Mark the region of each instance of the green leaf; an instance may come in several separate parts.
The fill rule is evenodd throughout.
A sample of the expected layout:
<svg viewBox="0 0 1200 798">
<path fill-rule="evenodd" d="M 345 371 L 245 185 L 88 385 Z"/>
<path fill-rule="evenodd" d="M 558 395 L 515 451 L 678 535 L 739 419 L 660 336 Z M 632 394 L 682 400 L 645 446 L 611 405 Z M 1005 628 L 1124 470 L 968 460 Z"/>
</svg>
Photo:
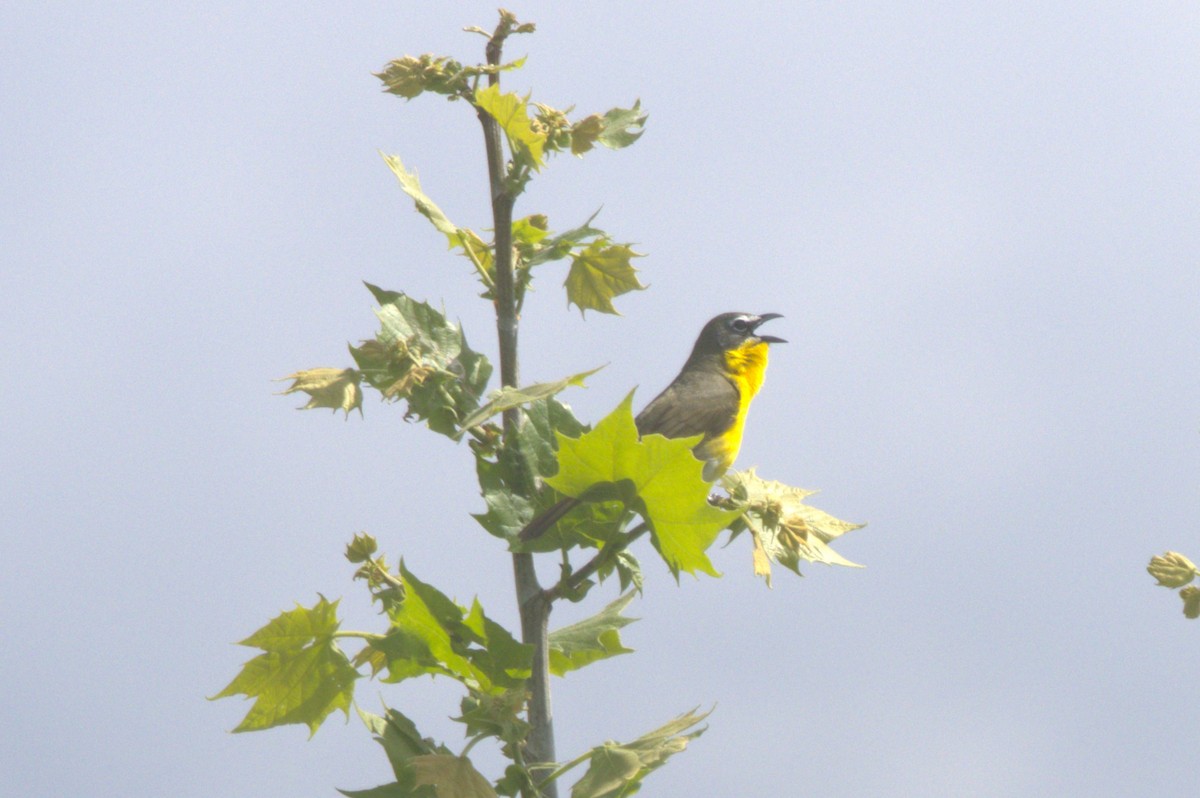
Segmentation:
<svg viewBox="0 0 1200 798">
<path fill-rule="evenodd" d="M 616 553 L 615 558 L 608 564 L 600 569 L 599 574 L 602 581 L 608 577 L 615 570 L 619 578 L 619 586 L 622 593 L 629 591 L 631 586 L 636 593 L 642 593 L 643 587 L 643 580 L 639 561 L 625 548 Z"/>
<path fill-rule="evenodd" d="M 417 210 L 429 220 L 437 230 L 446 236 L 449 246 L 461 250 L 461 254 L 469 260 L 476 269 L 482 282 L 490 289 L 493 281 L 494 263 L 492 245 L 484 242 L 480 236 L 469 228 L 461 228 L 453 224 L 439 207 L 424 193 L 416 174 L 407 170 L 398 156 L 381 155 L 398 180 L 402 188 L 413 200 Z"/>
<path fill-rule="evenodd" d="M 535 246 L 525 248 L 522 254 L 527 266 L 533 266 L 565 258 L 582 242 L 605 236 L 604 231 L 590 226 L 599 213 L 598 210 L 581 226 L 541 241 Z"/>
<path fill-rule="evenodd" d="M 388 610 L 391 627 L 383 639 L 370 642 L 372 647 L 382 652 L 387 659 L 388 681 L 393 682 L 426 674 L 451 676 L 471 689 L 486 693 L 499 693 L 522 684 L 528 676 L 532 659 L 532 647 L 520 643 L 503 627 L 487 618 L 476 600 L 469 617 L 465 610 L 435 588 L 417 579 L 400 563 L 400 575 L 404 590 L 403 600 L 389 605 Z"/>
<path fill-rule="evenodd" d="M 285 395 L 300 391 L 309 394 L 310 398 L 307 404 L 299 409 L 330 408 L 335 411 L 342 408 L 347 418 L 351 410 L 358 409 L 362 416 L 362 393 L 360 387 L 362 375 L 354 369 L 341 369 L 326 367 L 320 367 L 296 372 L 277 381 L 291 379 L 294 383 L 279 394 Z"/>
<path fill-rule="evenodd" d="M 513 221 L 512 236 L 515 244 L 535 245 L 544 240 L 549 233 L 547 227 L 548 221 L 546 216 L 542 214 L 536 214 Z"/>
<path fill-rule="evenodd" d="M 496 695 L 470 693 L 462 699 L 460 717 L 453 719 L 466 725 L 467 737 L 490 736 L 509 744 L 519 745 L 525 740 L 530 729 L 529 724 L 521 717 L 525 710 L 526 688 L 522 686 Z"/>
<path fill-rule="evenodd" d="M 396 292 L 386 291 L 368 283 L 368 287 L 381 305 L 375 312 L 382 324 L 375 339 L 349 349 L 368 382 L 390 400 L 407 399 L 409 415 L 425 421 L 432 430 L 450 436 L 456 433 L 460 421 L 476 409 L 491 373 L 491 367 L 484 356 L 470 349 L 459 325 L 448 322 L 445 316 L 428 305 Z"/>
<path fill-rule="evenodd" d="M 406 56 L 389 62 L 380 73 L 372 73 L 383 82 L 385 91 L 411 100 L 425 91 L 454 96 L 466 90 L 466 76 L 460 63 L 449 58 L 424 54 L 418 57 Z"/>
<path fill-rule="evenodd" d="M 365 790 L 347 790 L 339 789 L 338 791 L 349 798 L 438 798 L 438 794 L 435 788 L 429 785 L 414 785 L 410 779 L 407 783 L 397 782 Z"/>
<path fill-rule="evenodd" d="M 511 550 L 532 551 L 550 551 L 582 544 L 588 539 L 581 534 L 563 534 L 567 528 L 565 523 L 533 542 L 521 542 L 517 535 L 536 515 L 552 506 L 561 496 L 550 489 L 534 490 L 527 476 L 528 468 L 537 476 L 548 476 L 557 470 L 557 433 L 578 437 L 586 429 L 574 416 L 569 407 L 552 397 L 533 401 L 525 410 L 525 422 L 519 429 L 515 442 L 516 454 L 501 449 L 500 458 L 492 459 L 477 450 L 476 463 L 481 493 L 487 505 L 487 512 L 472 516 L 490 533 L 506 540 Z M 578 519 L 572 519 L 571 525 L 578 523 Z"/>
<path fill-rule="evenodd" d="M 613 108 L 604 115 L 602 130 L 598 137 L 599 143 L 611 149 L 618 149 L 626 147 L 633 143 L 642 135 L 645 122 L 649 115 L 641 112 L 640 105 L 640 100 L 637 100 L 631 109 Z"/>
<path fill-rule="evenodd" d="M 573 154 L 580 156 L 593 148 L 595 144 L 599 143 L 611 149 L 618 149 L 632 145 L 642 134 L 647 115 L 640 112 L 640 101 L 636 101 L 632 109 L 613 108 L 602 116 L 593 114 L 575 123 L 570 130 L 571 150 Z"/>
<path fill-rule="evenodd" d="M 358 709 L 358 714 L 374 738 L 383 748 L 398 780 L 403 781 L 408 770 L 408 764 L 413 757 L 433 753 L 450 753 L 445 747 L 434 743 L 431 739 L 422 737 L 413 722 L 399 711 L 386 707 L 386 718 Z"/>
<path fill-rule="evenodd" d="M 760 478 L 753 469 L 729 472 L 722 478 L 722 485 L 729 493 L 729 506 L 742 514 L 734 534 L 747 527 L 754 538 L 754 569 L 771 587 L 771 562 L 776 562 L 799 574 L 799 561 L 805 561 L 852 567 L 863 567 L 844 558 L 828 545 L 832 540 L 865 525 L 843 521 L 807 504 L 803 500 L 815 492 Z"/>
<path fill-rule="evenodd" d="M 534 131 L 528 113 L 527 101 L 514 93 L 501 93 L 498 83 L 477 88 L 475 92 L 475 104 L 494 118 L 505 133 L 514 153 L 522 152 L 527 153 L 533 167 L 538 168 L 542 165 L 545 134 Z"/>
<path fill-rule="evenodd" d="M 632 393 L 593 430 L 574 439 L 558 435 L 558 473 L 545 482 L 566 495 L 591 501 L 618 499 L 642 516 L 650 527 L 654 543 L 673 573 L 702 571 L 714 576 L 718 575 L 705 553 L 720 531 L 736 518 L 737 514 L 716 509 L 708 503 L 709 484 L 702 479 L 703 464 L 690 452 L 700 436 L 672 440 L 656 434 L 639 440 L 631 409 Z"/>
<path fill-rule="evenodd" d="M 463 420 L 458 436 L 470 428 L 477 426 L 506 410 L 553 396 L 570 386 L 586 387 L 584 383 L 585 379 L 599 371 L 602 367 L 575 374 L 555 382 L 538 383 L 521 388 L 504 387 L 494 393 L 492 398 L 473 413 Z"/>
<path fill-rule="evenodd" d="M 346 546 L 345 556 L 350 563 L 357 564 L 364 563 L 371 559 L 378 549 L 377 540 L 372 536 L 361 531 L 355 535 L 350 544 Z"/>
<path fill-rule="evenodd" d="M 447 236 L 451 244 L 455 244 L 459 230 L 442 211 L 423 191 L 418 178 L 416 174 L 407 170 L 398 156 L 389 155 L 380 153 L 385 162 L 397 178 L 401 187 L 413 200 L 417 210 L 429 220 L 435 228 Z"/>
<path fill-rule="evenodd" d="M 618 314 L 611 299 L 634 290 L 642 290 L 646 287 L 636 278 L 637 271 L 631 264 L 632 257 L 641 257 L 627 245 L 612 245 L 606 238 L 593 242 L 581 251 L 572 253 L 572 263 L 565 282 L 569 304 L 575 304 L 583 314 L 589 309 L 611 314 Z"/>
<path fill-rule="evenodd" d="M 424 754 L 413 757 L 406 762 L 402 772 L 395 783 L 360 791 L 338 790 L 350 798 L 496 798 L 496 794 L 488 780 L 474 768 L 469 759 L 446 752 Z"/>
<path fill-rule="evenodd" d="M 435 788 L 437 798 L 496 798 L 496 794 L 490 782 L 476 770 L 469 759 L 447 754 L 431 754 L 413 758 L 411 762 L 417 785 L 428 785 Z"/>
<path fill-rule="evenodd" d="M 577 156 L 581 156 L 592 149 L 603 130 L 603 118 L 598 114 L 592 114 L 573 124 L 570 130 L 571 153 Z"/>
<path fill-rule="evenodd" d="M 262 649 L 265 653 L 247 662 L 241 672 L 213 699 L 238 695 L 254 698 L 255 702 L 235 732 L 259 730 L 281 725 L 303 723 L 314 733 L 329 714 L 338 708 L 348 714 L 354 682 L 360 675 L 333 641 L 339 624 L 336 617 L 337 602 L 329 602 L 323 598 L 312 608 L 300 607 L 283 613 L 239 644 Z"/>
<path fill-rule="evenodd" d="M 596 661 L 632 651 L 624 646 L 620 639 L 619 630 L 638 619 L 622 616 L 621 612 L 630 602 L 634 594 L 630 592 L 613 601 L 595 616 L 551 632 L 548 638 L 550 669 L 555 675 L 560 676 Z"/>
<path fill-rule="evenodd" d="M 685 749 L 689 742 L 704 732 L 707 727 L 690 731 L 705 719 L 710 713 L 697 714 L 695 709 L 629 743 L 608 742 L 591 750 L 589 768 L 583 777 L 572 787 L 571 798 L 622 798 L 633 794 L 640 788 L 642 780 L 651 772 L 661 766 L 671 756 Z"/>
</svg>

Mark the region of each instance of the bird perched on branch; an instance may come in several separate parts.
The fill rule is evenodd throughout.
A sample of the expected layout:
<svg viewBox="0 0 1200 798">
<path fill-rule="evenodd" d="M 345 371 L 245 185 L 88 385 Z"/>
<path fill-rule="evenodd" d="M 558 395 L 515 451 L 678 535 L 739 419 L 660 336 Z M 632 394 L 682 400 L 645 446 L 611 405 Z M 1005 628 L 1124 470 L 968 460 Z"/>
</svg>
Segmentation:
<svg viewBox="0 0 1200 798">
<path fill-rule="evenodd" d="M 782 338 L 758 334 L 758 328 L 766 322 L 782 316 L 776 313 L 756 314 L 732 312 L 716 316 L 705 325 L 681 371 L 669 385 L 637 415 L 635 423 L 640 436 L 660 434 L 668 438 L 703 436 L 693 449 L 695 456 L 704 462 L 703 479 L 714 482 L 731 466 L 739 451 L 750 402 L 762 386 L 768 358 L 769 344 L 787 342 Z M 536 539 L 579 503 L 580 499 L 566 498 L 531 521 L 519 536 L 525 540 Z"/>
</svg>

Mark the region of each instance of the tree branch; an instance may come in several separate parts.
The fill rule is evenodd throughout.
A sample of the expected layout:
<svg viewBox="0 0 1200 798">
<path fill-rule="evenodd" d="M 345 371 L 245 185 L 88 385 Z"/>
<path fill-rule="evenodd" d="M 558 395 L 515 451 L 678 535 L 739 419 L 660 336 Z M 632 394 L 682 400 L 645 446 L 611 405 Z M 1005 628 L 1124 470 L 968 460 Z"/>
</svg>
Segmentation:
<svg viewBox="0 0 1200 798">
<path fill-rule="evenodd" d="M 483 109 L 477 109 L 485 141 L 495 236 L 494 269 L 494 301 L 497 323 L 501 386 L 519 387 L 518 349 L 518 328 L 512 236 L 512 223 L 515 198 L 510 186 L 501 130 L 495 119 Z M 531 676 L 528 682 L 530 696 L 527 714 L 531 729 L 525 745 L 525 756 L 531 767 L 556 761 L 549 686 L 548 618 L 551 605 L 544 597 L 535 571 L 532 554 L 513 553 L 513 564 L 523 641 L 534 648 Z M 486 45 L 487 62 L 494 66 L 500 65 L 504 40 L 514 29 L 517 20 L 510 13 L 501 11 L 501 20 Z M 510 408 L 503 413 L 503 444 L 516 450 L 516 438 L 522 422 L 520 408 Z M 542 791 L 547 798 L 557 798 L 557 785 L 551 781 Z M 499 84 L 498 71 L 488 75 L 489 86 Z M 532 489 L 532 475 L 527 473 L 528 488 Z"/>
</svg>

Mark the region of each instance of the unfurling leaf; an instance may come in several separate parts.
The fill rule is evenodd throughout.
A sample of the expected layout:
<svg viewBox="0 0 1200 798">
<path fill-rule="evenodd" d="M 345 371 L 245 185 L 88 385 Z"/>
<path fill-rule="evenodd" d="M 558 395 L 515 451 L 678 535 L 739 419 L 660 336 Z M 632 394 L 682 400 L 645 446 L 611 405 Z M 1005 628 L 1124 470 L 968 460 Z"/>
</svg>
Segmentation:
<svg viewBox="0 0 1200 798">
<path fill-rule="evenodd" d="M 630 109 L 614 108 L 603 115 L 593 114 L 578 121 L 570 129 L 571 152 L 579 157 L 593 148 L 596 142 L 611 149 L 625 148 L 635 142 L 644 133 L 644 123 L 648 116 L 640 111 L 640 100 Z"/>
<path fill-rule="evenodd" d="M 597 114 L 592 114 L 577 122 L 570 128 L 571 153 L 580 157 L 593 148 L 604 129 L 603 118 Z"/>
<path fill-rule="evenodd" d="M 454 720 L 465 724 L 467 737 L 490 736 L 509 744 L 521 744 L 529 734 L 530 726 L 522 717 L 526 709 L 527 691 L 523 685 L 499 694 L 486 694 L 473 692 L 464 697 L 461 703 L 462 714 Z"/>
<path fill-rule="evenodd" d="M 626 147 L 635 142 L 644 133 L 644 123 L 649 115 L 642 113 L 639 99 L 631 109 L 613 108 L 604 115 L 602 122 L 602 129 L 598 137 L 599 143 L 611 149 L 618 149 Z"/>
<path fill-rule="evenodd" d="M 455 95 L 466 91 L 468 73 L 465 73 L 461 64 L 449 58 L 424 54 L 418 57 L 406 56 L 389 62 L 381 73 L 372 73 L 383 82 L 385 91 L 411 100 L 425 91 L 448 95 Z"/>
<path fill-rule="evenodd" d="M 631 264 L 631 258 L 642 257 L 627 245 L 613 244 L 605 238 L 591 243 L 581 251 L 572 253 L 572 264 L 565 282 L 569 304 L 577 305 L 583 315 L 587 309 L 617 315 L 611 299 L 634 290 L 642 290 L 646 287 L 636 278 L 637 271 Z"/>
<path fill-rule="evenodd" d="M 345 555 L 348 561 L 355 564 L 365 563 L 374 555 L 378 548 L 377 540 L 371 535 L 359 532 L 346 547 Z"/>
<path fill-rule="evenodd" d="M 544 132 L 534 131 L 528 112 L 527 101 L 514 93 L 501 93 L 498 83 L 478 88 L 475 92 L 475 105 L 494 118 L 506 135 L 514 154 L 526 152 L 533 168 L 541 167 L 546 136 Z"/>
<path fill-rule="evenodd" d="M 1180 592 L 1180 596 L 1184 602 L 1183 611 L 1186 618 L 1193 619 L 1200 617 L 1200 588 L 1193 586 L 1183 588 Z"/>
<path fill-rule="evenodd" d="M 458 229 L 441 210 L 423 191 L 416 173 L 407 171 L 399 157 L 380 153 L 384 160 L 398 180 L 401 187 L 413 200 L 418 211 L 427 218 L 436 229 L 445 234 L 453 245 L 458 234 Z"/>
<path fill-rule="evenodd" d="M 1169 551 L 1152 558 L 1146 570 L 1157 580 L 1159 585 L 1169 588 L 1180 588 L 1190 583 L 1200 572 L 1195 565 L 1187 557 L 1177 552 Z"/>
<path fill-rule="evenodd" d="M 260 649 L 265 652 L 246 663 L 241 672 L 215 698 L 243 695 L 256 701 L 234 732 L 259 730 L 287 724 L 304 723 L 314 733 L 329 714 L 338 708 L 348 714 L 355 681 L 360 675 L 333 640 L 339 625 L 336 615 L 337 602 L 329 602 L 323 598 L 311 608 L 300 607 L 283 613 L 239 644 Z"/>
<path fill-rule="evenodd" d="M 684 750 L 689 742 L 704 732 L 707 727 L 695 729 L 711 712 L 699 713 L 692 711 L 628 743 L 609 742 L 591 749 L 588 772 L 572 787 L 571 798 L 622 798 L 636 792 L 647 775 L 665 763 L 669 757 Z"/>
<path fill-rule="evenodd" d="M 632 393 L 592 430 L 575 439 L 558 434 L 558 472 L 545 482 L 565 495 L 590 501 L 618 500 L 642 516 L 649 526 L 654 544 L 674 574 L 701 571 L 714 576 L 719 575 L 705 553 L 716 537 L 738 514 L 715 509 L 707 500 L 710 484 L 702 479 L 703 465 L 690 451 L 700 436 L 672 440 L 656 434 L 639 440 L 631 409 Z"/>
<path fill-rule="evenodd" d="M 386 291 L 367 283 L 380 306 L 375 312 L 382 324 L 375 339 L 350 349 L 366 380 L 389 400 L 407 399 L 409 415 L 424 420 L 432 430 L 450 436 L 455 434 L 461 421 L 476 409 L 491 372 L 491 366 L 482 355 L 470 349 L 459 325 L 447 321 L 445 316 L 428 305 L 396 292 Z"/>
<path fill-rule="evenodd" d="M 584 380 L 599 371 L 604 366 L 582 372 L 554 382 L 539 383 L 521 388 L 504 387 L 497 391 L 489 401 L 463 420 L 458 435 L 509 409 L 550 397 L 571 386 L 585 387 Z"/>
<path fill-rule="evenodd" d="M 845 533 L 865 526 L 840 520 L 823 511 L 805 504 L 803 500 L 815 492 L 758 477 L 753 469 L 740 472 L 729 472 L 723 477 L 721 485 L 729 492 L 729 499 L 722 505 L 739 512 L 741 516 L 733 527 L 735 534 L 748 527 L 754 539 L 753 559 L 755 574 L 765 577 L 767 585 L 771 586 L 771 563 L 776 562 L 799 574 L 800 560 L 853 567 L 862 567 L 843 558 L 827 544 Z"/>
<path fill-rule="evenodd" d="M 624 646 L 620 639 L 619 630 L 638 619 L 621 615 L 621 611 L 628 605 L 635 594 L 631 591 L 611 603 L 595 616 L 551 632 L 548 638 L 550 669 L 555 675 L 560 676 L 596 661 L 632 651 Z"/>
<path fill-rule="evenodd" d="M 351 409 L 358 409 L 362 416 L 362 394 L 360 386 L 362 374 L 354 369 L 342 369 L 321 367 L 297 372 L 275 381 L 293 380 L 293 384 L 279 394 L 285 395 L 300 391 L 309 394 L 310 398 L 307 404 L 299 409 L 330 408 L 335 411 L 342 408 L 347 418 Z"/>
</svg>

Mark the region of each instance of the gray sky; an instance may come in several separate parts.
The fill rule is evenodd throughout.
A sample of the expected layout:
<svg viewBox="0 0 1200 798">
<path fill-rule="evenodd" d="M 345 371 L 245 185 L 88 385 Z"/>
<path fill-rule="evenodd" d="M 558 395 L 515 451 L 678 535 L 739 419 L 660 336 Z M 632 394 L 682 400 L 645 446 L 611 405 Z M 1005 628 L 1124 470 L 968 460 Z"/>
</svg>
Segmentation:
<svg viewBox="0 0 1200 798">
<path fill-rule="evenodd" d="M 639 653 L 600 664 L 555 684 L 559 754 L 565 759 L 607 738 L 629 739 L 694 706 L 717 704 L 708 733 L 645 784 L 646 795 L 1007 796 L 1148 795 L 1194 781 L 1198 626 L 1143 571 L 1148 557 L 1171 547 L 1200 557 L 1200 315 L 1200 13 L 1194 3 L 719 4 L 526 2 L 513 9 L 540 27 L 508 48 L 531 59 L 507 86 L 586 113 L 641 100 L 652 117 L 633 149 L 557 160 L 517 207 L 565 230 L 603 206 L 600 225 L 640 248 L 647 291 L 619 300 L 624 317 L 578 317 L 559 290 L 565 266 L 544 267 L 523 319 L 523 374 L 530 382 L 611 364 L 565 400 L 594 422 L 639 383 L 638 407 L 675 374 L 703 321 L 722 310 L 784 313 L 771 330 L 793 342 L 776 350 L 738 462 L 776 480 L 823 489 L 815 504 L 867 526 L 837 547 L 866 571 L 807 567 L 804 580 L 778 573 L 773 591 L 751 576 L 748 540 L 712 554 L 724 578 L 674 581 L 643 544 L 647 588 L 624 639 Z M 359 723 L 332 718 L 311 742 L 302 727 L 230 736 L 247 704 L 207 701 L 253 652 L 230 645 L 294 602 L 342 596 L 346 628 L 378 625 L 340 550 L 355 531 L 367 529 L 421 578 L 515 626 L 509 556 L 465 514 L 481 509 L 468 453 L 368 398 L 365 421 L 297 411 L 269 380 L 308 366 L 349 364 L 344 342 L 369 337 L 376 327 L 362 279 L 447 306 L 477 348 L 494 353 L 493 325 L 468 268 L 413 211 L 376 151 L 399 154 L 458 224 L 488 227 L 479 128 L 463 106 L 383 95 L 371 73 L 392 57 L 430 51 L 476 60 L 482 40 L 458 29 L 495 23 L 493 4 L 206 4 L 4 4 L 0 9 L 0 224 L 5 262 L 0 272 L 0 438 L 5 721 L 0 731 L 0 792 L 12 795 L 329 795 L 388 781 L 388 764 Z M 383 697 L 458 747 L 453 687 L 425 681 L 395 688 L 361 681 L 357 698 L 369 710 Z M 560 624 L 603 606 L 602 596 L 555 613 Z"/>
</svg>

